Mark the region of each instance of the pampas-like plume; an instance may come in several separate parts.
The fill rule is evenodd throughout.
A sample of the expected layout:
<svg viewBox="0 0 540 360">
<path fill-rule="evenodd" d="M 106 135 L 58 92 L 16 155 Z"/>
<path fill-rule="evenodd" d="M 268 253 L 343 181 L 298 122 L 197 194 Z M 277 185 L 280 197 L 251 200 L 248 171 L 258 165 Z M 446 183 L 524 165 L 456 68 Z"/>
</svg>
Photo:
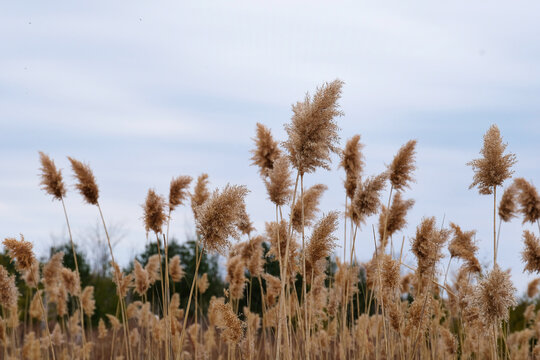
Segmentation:
<svg viewBox="0 0 540 360">
<path fill-rule="evenodd" d="M 298 244 L 294 236 L 290 237 L 288 230 L 288 225 L 286 221 L 281 221 L 279 224 L 275 222 L 266 223 L 266 235 L 271 245 L 267 256 L 274 256 L 277 261 L 280 257 L 280 255 L 283 262 L 286 254 L 286 246 L 288 240 L 289 242 L 289 263 L 287 269 L 288 275 L 293 274 L 297 269 L 297 265 L 295 261 L 298 249 Z M 278 233 L 279 235 L 279 245 L 278 242 Z"/>
<path fill-rule="evenodd" d="M 341 157 L 341 161 L 339 165 L 341 167 L 345 170 L 346 176 L 344 184 L 347 196 L 352 199 L 354 195 L 358 181 L 361 175 L 364 165 L 363 156 L 361 152 L 364 145 L 360 143 L 360 135 L 355 135 L 347 141 L 345 148 L 342 152 Z"/>
<path fill-rule="evenodd" d="M 73 271 L 67 268 L 62 268 L 61 273 L 63 284 L 68 293 L 74 296 L 79 296 L 81 293 L 80 283 L 80 279 L 77 274 Z"/>
<path fill-rule="evenodd" d="M 429 218 L 423 218 L 421 223 L 416 230 L 416 235 L 412 243 L 412 251 L 417 258 L 418 262 L 417 273 L 422 275 L 422 277 L 429 276 L 434 270 L 435 264 L 442 258 L 441 249 L 448 237 L 449 233 L 446 229 L 441 230 L 437 229 L 435 223 L 436 221 L 434 216 Z"/>
<path fill-rule="evenodd" d="M 509 308 L 515 306 L 517 302 L 514 295 L 516 290 L 511 281 L 509 273 L 501 270 L 496 263 L 494 268 L 482 279 L 478 283 L 472 296 L 472 304 L 478 307 L 480 312 L 480 319 L 486 328 L 493 325 L 497 325 L 502 320 L 508 320 L 509 312 Z"/>
<path fill-rule="evenodd" d="M 85 314 L 89 317 L 93 316 L 96 306 L 95 307 L 94 292 L 94 287 L 92 286 L 86 286 L 82 292 L 81 299 L 81 303 L 84 314 Z"/>
<path fill-rule="evenodd" d="M 37 339 L 35 338 L 35 334 L 32 330 L 29 333 L 25 334 L 22 349 L 22 358 L 30 360 L 38 360 L 41 358 L 40 343 L 39 338 Z"/>
<path fill-rule="evenodd" d="M 376 213 L 381 205 L 380 196 L 381 191 L 384 190 L 387 177 L 387 173 L 383 173 L 376 176 L 372 176 L 368 178 L 363 182 L 359 181 L 353 198 L 351 202 L 350 215 L 357 226 L 364 223 L 368 217 Z"/>
<path fill-rule="evenodd" d="M 279 278 L 264 272 L 263 277 L 266 282 L 266 293 L 268 301 L 268 306 L 273 306 L 276 302 L 276 300 L 280 294 L 281 290 L 281 282 Z"/>
<path fill-rule="evenodd" d="M 226 249 L 230 246 L 229 237 L 239 237 L 236 225 L 241 213 L 245 206 L 244 198 L 248 192 L 246 186 L 228 185 L 220 192 L 216 190 L 209 199 L 196 209 L 196 224 L 197 230 L 201 237 L 206 250 L 210 252 L 217 252 L 224 255 Z"/>
<path fill-rule="evenodd" d="M 337 153 L 339 137 L 337 133 L 339 129 L 334 118 L 342 115 L 337 102 L 341 95 L 342 81 L 336 80 L 318 88 L 313 98 L 306 94 L 305 100 L 292 106 L 293 114 L 290 124 L 284 126 L 289 138 L 282 144 L 288 152 L 290 161 L 300 174 L 313 172 L 318 166 L 329 170 L 330 153 Z"/>
<path fill-rule="evenodd" d="M 252 165 L 255 165 L 259 167 L 259 173 L 264 177 L 268 176 L 274 166 L 275 161 L 281 154 L 278 144 L 273 138 L 270 130 L 262 124 L 258 123 L 257 122 L 256 127 L 255 149 L 251 150 L 252 156 Z"/>
<path fill-rule="evenodd" d="M 505 189 L 501 198 L 499 205 L 498 212 L 499 216 L 502 221 L 507 222 L 516 216 L 517 206 L 516 201 L 515 203 L 517 192 L 517 188 L 514 184 Z"/>
<path fill-rule="evenodd" d="M 103 319 L 99 319 L 98 326 L 98 338 L 100 339 L 104 339 L 107 335 L 108 331 L 104 322 Z"/>
<path fill-rule="evenodd" d="M 275 160 L 272 169 L 268 171 L 268 177 L 264 179 L 264 180 L 269 198 L 273 203 L 279 206 L 285 205 L 289 199 L 292 192 L 291 188 L 292 184 L 291 173 L 289 166 L 289 161 L 286 156 L 281 156 Z"/>
<path fill-rule="evenodd" d="M 504 154 L 507 144 L 503 143 L 498 126 L 492 125 L 488 130 L 484 136 L 484 145 L 480 152 L 482 158 L 472 160 L 466 164 L 471 166 L 474 172 L 473 181 L 469 188 L 471 189 L 477 186 L 480 194 L 489 195 L 493 193 L 494 187 L 502 185 L 504 181 L 512 176 L 513 172 L 510 168 L 517 162 L 515 154 L 510 153 Z"/>
<path fill-rule="evenodd" d="M 381 264 L 381 276 L 382 288 L 386 291 L 391 294 L 400 286 L 401 279 L 400 272 L 400 266 L 399 261 L 392 259 L 392 257 L 386 254 L 382 254 Z"/>
<path fill-rule="evenodd" d="M 13 261 L 16 261 L 16 266 L 18 271 L 22 273 L 25 271 L 30 270 L 33 264 L 36 260 L 32 249 L 33 247 L 32 243 L 25 241 L 24 237 L 21 233 L 21 240 L 19 241 L 14 238 L 8 238 L 4 239 L 3 244 L 7 248 L 9 255 Z"/>
<path fill-rule="evenodd" d="M 246 280 L 244 269 L 244 263 L 242 260 L 241 256 L 237 255 L 229 258 L 226 266 L 227 268 L 227 272 L 226 281 L 229 282 L 229 287 L 230 295 L 231 299 L 240 299 L 243 297 Z"/>
<path fill-rule="evenodd" d="M 15 275 L 10 276 L 6 269 L 0 264 L 0 305 L 6 309 L 10 309 L 17 305 L 17 300 L 19 296 L 18 290 L 15 284 Z"/>
<path fill-rule="evenodd" d="M 126 276 L 121 270 L 119 266 L 115 262 L 111 262 L 113 269 L 114 276 L 113 280 L 117 286 L 117 293 L 121 298 L 125 297 L 130 287 L 132 287 L 133 277 L 132 273 Z"/>
<path fill-rule="evenodd" d="M 197 282 L 198 290 L 200 294 L 204 294 L 207 290 L 209 287 L 208 274 L 206 273 L 204 273 L 198 280 Z"/>
<path fill-rule="evenodd" d="M 69 156 L 68 158 L 70 162 L 76 178 L 79 181 L 76 185 L 77 190 L 79 191 L 87 203 L 94 205 L 98 205 L 99 193 L 99 189 L 96 183 L 95 178 L 91 169 L 88 165 L 81 162 Z"/>
<path fill-rule="evenodd" d="M 197 178 L 193 193 L 191 196 L 191 205 L 195 218 L 197 215 L 196 208 L 202 205 L 211 195 L 208 189 L 208 185 L 209 181 L 208 178 L 208 174 L 204 173 Z"/>
<path fill-rule="evenodd" d="M 396 192 L 391 206 L 389 211 L 383 204 L 379 219 L 379 225 L 378 229 L 381 242 L 381 248 L 385 248 L 389 237 L 390 237 L 395 233 L 401 230 L 406 226 L 407 222 L 405 217 L 409 209 L 411 209 L 415 202 L 413 199 L 403 200 L 400 192 Z M 384 228 L 385 221 L 386 222 L 386 232 Z"/>
<path fill-rule="evenodd" d="M 57 169 L 55 165 L 53 160 L 47 155 L 42 152 L 39 152 L 41 165 L 40 172 L 41 170 L 41 180 L 40 185 L 42 185 L 42 189 L 52 196 L 53 196 L 53 199 L 62 200 L 66 193 L 66 191 L 61 172 L 61 170 Z"/>
<path fill-rule="evenodd" d="M 250 235 L 255 229 L 247 211 L 245 207 L 246 206 L 243 206 L 239 214 L 239 216 L 237 222 L 237 227 L 241 234 L 246 235 L 249 237 Z"/>
<path fill-rule="evenodd" d="M 319 260 L 324 259 L 331 255 L 332 249 L 335 248 L 337 239 L 333 234 L 337 230 L 338 224 L 338 212 L 334 211 L 322 217 L 315 226 L 308 243 L 307 244 L 305 249 L 306 269 L 306 274 L 309 275 L 307 280 L 311 281 L 311 275 L 312 269 L 317 269 L 316 264 Z M 319 274 L 314 272 L 314 276 Z"/>
<path fill-rule="evenodd" d="M 34 260 L 32 264 L 29 269 L 24 271 L 23 276 L 23 278 L 29 288 L 36 288 L 40 282 L 39 263 L 37 260 Z"/>
<path fill-rule="evenodd" d="M 531 231 L 525 230 L 523 234 L 525 248 L 522 252 L 522 259 L 525 263 L 524 271 L 540 273 L 540 239 L 535 236 Z"/>
<path fill-rule="evenodd" d="M 160 265 L 161 267 L 160 259 L 158 254 L 153 254 L 155 255 L 150 256 L 147 263 L 145 267 L 145 269 L 148 273 L 149 281 L 151 285 L 155 283 L 155 281 L 160 280 L 161 276 L 160 275 Z"/>
<path fill-rule="evenodd" d="M 52 292 L 58 285 L 61 279 L 61 274 L 63 266 L 62 264 L 64 253 L 62 252 L 58 252 L 51 257 L 48 263 L 44 265 L 42 273 L 43 275 L 43 281 L 45 288 L 47 292 Z"/>
<path fill-rule="evenodd" d="M 534 298 L 538 293 L 538 287 L 540 284 L 540 278 L 536 278 L 532 280 L 532 281 L 528 283 L 527 290 L 527 296 L 530 298 Z"/>
<path fill-rule="evenodd" d="M 133 270 L 135 281 L 135 292 L 142 296 L 145 294 L 150 286 L 150 281 L 148 272 L 145 270 L 137 260 L 135 260 L 134 263 L 134 272 Z"/>
<path fill-rule="evenodd" d="M 514 180 L 514 185 L 519 189 L 518 200 L 520 207 L 519 211 L 524 215 L 523 223 L 528 222 L 535 223 L 540 217 L 540 197 L 535 187 L 523 178 L 518 178 Z"/>
<path fill-rule="evenodd" d="M 62 333 L 60 326 L 61 325 L 57 322 L 52 333 L 51 334 L 51 339 L 52 343 L 56 346 L 61 346 L 64 342 L 64 336 Z"/>
<path fill-rule="evenodd" d="M 241 257 L 252 277 L 257 277 L 262 273 L 264 264 L 262 243 L 265 239 L 259 235 L 246 242 L 240 243 L 235 246 L 235 249 L 237 249 L 238 253 Z"/>
<path fill-rule="evenodd" d="M 165 205 L 165 201 L 163 197 L 157 194 L 153 189 L 149 189 L 147 195 L 145 202 L 143 206 L 144 212 L 144 219 L 145 229 L 147 233 L 151 230 L 157 234 L 161 233 L 163 224 L 166 220 L 166 216 L 164 210 Z"/>
<path fill-rule="evenodd" d="M 416 169 L 414 156 L 415 154 L 415 149 L 417 142 L 416 140 L 411 140 L 401 147 L 388 168 L 389 175 L 389 179 L 394 189 L 400 191 L 410 186 L 409 182 L 415 182 L 412 176 L 412 172 Z"/>
<path fill-rule="evenodd" d="M 236 345 L 241 341 L 244 335 L 244 329 L 245 325 L 236 315 L 233 311 L 230 305 L 223 302 L 223 298 L 215 299 L 217 298 L 212 298 L 209 307 L 209 313 L 213 314 L 215 326 L 222 330 L 221 335 L 229 345 Z"/>
<path fill-rule="evenodd" d="M 107 318 L 108 318 L 112 328 L 115 330 L 113 331 L 117 331 L 122 325 L 119 320 L 115 316 L 110 314 L 106 314 Z"/>
<path fill-rule="evenodd" d="M 457 353 L 457 344 L 456 337 L 445 327 L 441 326 L 439 327 L 441 334 L 441 336 L 447 352 L 448 354 L 453 355 Z"/>
<path fill-rule="evenodd" d="M 169 202 L 168 206 L 170 211 L 173 211 L 177 206 L 182 205 L 188 196 L 187 188 L 188 188 L 192 180 L 191 176 L 180 176 L 172 179 L 170 185 L 169 198 Z"/>
<path fill-rule="evenodd" d="M 454 235 L 452 239 L 449 244 L 448 248 L 451 255 L 453 257 L 459 258 L 467 262 L 467 266 L 471 272 L 481 273 L 481 267 L 478 260 L 475 255 L 478 248 L 474 243 L 473 238 L 477 232 L 475 230 L 463 232 L 459 226 L 454 223 L 449 223 Z"/>
<path fill-rule="evenodd" d="M 319 210 L 318 206 L 322 195 L 325 190 L 327 190 L 327 186 L 322 184 L 316 184 L 304 191 L 303 203 L 304 209 L 304 226 L 309 226 L 315 218 L 316 214 Z M 292 225 L 294 230 L 300 233 L 302 232 L 302 201 L 300 200 L 294 204 L 294 207 L 292 213 Z"/>
<path fill-rule="evenodd" d="M 173 282 L 180 282 L 184 276 L 185 274 L 181 264 L 180 255 L 176 255 L 170 260 L 169 265 L 169 275 L 170 275 Z"/>
<path fill-rule="evenodd" d="M 428 326 L 429 322 L 424 319 L 426 314 L 430 314 L 433 306 L 433 298 L 429 293 L 427 296 L 423 294 L 419 294 L 419 296 L 416 296 L 414 300 L 409 307 L 408 312 L 408 321 L 403 333 L 407 337 L 417 335 L 415 333 L 424 334 Z"/>
</svg>

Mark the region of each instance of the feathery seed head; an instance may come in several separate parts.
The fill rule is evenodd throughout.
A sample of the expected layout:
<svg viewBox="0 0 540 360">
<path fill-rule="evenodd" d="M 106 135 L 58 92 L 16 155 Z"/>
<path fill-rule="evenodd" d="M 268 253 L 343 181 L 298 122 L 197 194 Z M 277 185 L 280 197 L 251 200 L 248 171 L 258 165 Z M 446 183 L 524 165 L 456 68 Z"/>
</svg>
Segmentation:
<svg viewBox="0 0 540 360">
<path fill-rule="evenodd" d="M 170 275 L 173 282 L 180 282 L 184 276 L 185 274 L 181 264 L 180 255 L 176 255 L 170 260 L 169 265 L 169 275 Z"/>
<path fill-rule="evenodd" d="M 363 156 L 361 151 L 364 145 L 360 143 L 360 135 L 355 135 L 350 139 L 348 140 L 344 149 L 341 154 L 341 161 L 339 166 L 344 168 L 346 175 L 346 179 L 344 183 L 347 196 L 352 199 L 353 198 L 358 181 L 361 176 L 364 165 Z"/>
<path fill-rule="evenodd" d="M 512 218 L 516 217 L 517 206 L 516 201 L 517 191 L 517 187 L 513 184 L 505 189 L 501 198 L 498 209 L 498 214 L 501 220 L 505 222 L 509 222 Z"/>
<path fill-rule="evenodd" d="M 0 305 L 5 309 L 10 309 L 17 305 L 17 300 L 19 296 L 19 292 L 15 284 L 15 275 L 10 276 L 6 269 L 0 264 Z"/>
<path fill-rule="evenodd" d="M 526 221 L 533 223 L 540 219 L 540 197 L 535 187 L 529 182 L 522 178 L 518 178 L 514 180 L 514 184 L 519 191 L 518 198 L 518 202 L 520 206 L 519 210 L 524 217 L 523 219 L 523 223 L 528 222 Z"/>
<path fill-rule="evenodd" d="M 475 230 L 463 232 L 459 226 L 454 223 L 450 223 L 450 226 L 454 234 L 454 235 L 448 246 L 449 251 L 452 257 L 462 258 L 460 259 L 466 260 L 475 254 L 478 248 L 474 243 L 473 238 L 477 232 Z"/>
<path fill-rule="evenodd" d="M 197 282 L 197 284 L 198 290 L 200 294 L 204 294 L 207 290 L 209 287 L 208 275 L 209 274 L 205 273 L 201 276 L 200 276 Z"/>
<path fill-rule="evenodd" d="M 466 164 L 471 166 L 474 172 L 473 182 L 469 187 L 469 189 L 477 186 L 480 194 L 489 195 L 493 193 L 494 187 L 502 185 L 504 181 L 512 176 L 513 172 L 511 168 L 517 161 L 514 153 L 503 154 L 508 144 L 503 143 L 498 126 L 492 125 L 488 130 L 484 136 L 484 145 L 480 152 L 482 158 L 472 160 Z"/>
<path fill-rule="evenodd" d="M 210 252 L 217 252 L 224 255 L 226 249 L 230 246 L 229 237 L 237 238 L 239 236 L 237 228 L 238 221 L 245 206 L 244 199 L 248 191 L 245 186 L 227 185 L 220 193 L 217 189 L 209 199 L 196 209 L 196 222 L 197 230 L 201 237 L 206 250 Z"/>
<path fill-rule="evenodd" d="M 195 218 L 197 215 L 196 209 L 204 203 L 211 195 L 208 189 L 208 185 L 209 181 L 208 178 L 208 174 L 204 173 L 197 178 L 193 193 L 191 196 L 191 205 Z"/>
<path fill-rule="evenodd" d="M 429 278 L 435 269 L 435 265 L 442 257 L 441 251 L 442 247 L 447 240 L 449 235 L 449 231 L 445 229 L 440 230 L 436 228 L 436 221 L 434 216 L 429 218 L 424 218 L 416 230 L 416 235 L 412 243 L 412 251 L 417 258 L 418 263 L 417 274 L 422 278 Z"/>
<path fill-rule="evenodd" d="M 81 162 L 71 157 L 68 157 L 77 180 L 76 188 L 81 194 L 87 203 L 94 205 L 98 205 L 99 193 L 99 189 L 96 183 L 95 178 L 91 169 L 88 165 Z"/>
<path fill-rule="evenodd" d="M 479 281 L 472 295 L 472 304 L 478 307 L 480 312 L 480 319 L 486 328 L 493 325 L 497 325 L 502 320 L 508 320 L 509 314 L 509 308 L 515 306 L 517 302 L 514 295 L 516 290 L 511 281 L 509 273 L 501 270 L 498 265 L 495 265 L 491 272 L 488 273 L 486 277 Z"/>
<path fill-rule="evenodd" d="M 80 283 L 79 275 L 78 277 L 77 273 L 67 268 L 62 268 L 61 273 L 63 284 L 68 293 L 74 296 L 80 296 L 81 292 Z"/>
<path fill-rule="evenodd" d="M 538 287 L 540 284 L 540 278 L 536 278 L 534 279 L 528 283 L 527 292 L 527 296 L 530 298 L 534 298 L 538 293 Z"/>
<path fill-rule="evenodd" d="M 273 169 L 276 159 L 280 157 L 281 151 L 278 146 L 278 144 L 273 138 L 270 130 L 262 124 L 258 123 L 257 122 L 256 127 L 255 149 L 251 150 L 252 156 L 252 165 L 258 165 L 260 176 L 267 177 Z"/>
<path fill-rule="evenodd" d="M 306 274 L 311 274 L 313 268 L 315 270 L 317 269 L 316 265 L 319 260 L 322 260 L 331 255 L 332 250 L 335 248 L 337 239 L 333 234 L 337 229 L 338 225 L 338 212 L 334 211 L 322 217 L 315 226 L 308 243 L 307 244 L 305 250 L 306 270 Z M 316 270 L 314 277 L 319 274 Z M 311 275 L 307 278 L 310 279 Z"/>
<path fill-rule="evenodd" d="M 304 217 L 304 226 L 309 226 L 315 218 L 316 214 L 319 210 L 318 206 L 322 195 L 325 190 L 327 190 L 327 186 L 322 184 L 316 184 L 304 191 L 303 197 Z M 299 198 L 294 205 L 292 216 L 292 223 L 293 229 L 299 233 L 303 232 L 302 231 L 302 202 Z"/>
<path fill-rule="evenodd" d="M 387 177 L 387 173 L 383 173 L 376 176 L 372 176 L 363 181 L 359 180 L 354 196 L 351 202 L 350 215 L 357 226 L 364 223 L 368 217 L 375 214 L 378 210 L 381 204 L 380 200 L 381 192 L 384 190 Z"/>
<path fill-rule="evenodd" d="M 524 271 L 540 273 L 540 239 L 531 232 L 526 229 L 523 234 L 525 248 L 522 252 L 522 259 L 525 263 Z"/>
<path fill-rule="evenodd" d="M 33 264 L 36 260 L 32 249 L 33 247 L 32 243 L 25 241 L 24 236 L 20 233 L 21 240 L 19 241 L 14 238 L 5 238 L 3 242 L 4 245 L 7 249 L 12 261 L 16 261 L 16 266 L 18 271 L 22 273 L 26 271 L 31 269 Z"/>
<path fill-rule="evenodd" d="M 337 133 L 339 129 L 335 121 L 336 117 L 342 115 L 337 102 L 341 95 L 342 81 L 336 80 L 319 87 L 312 99 L 308 93 L 303 102 L 298 102 L 292 106 L 293 114 L 290 124 L 284 126 L 289 138 L 283 144 L 288 153 L 290 161 L 300 174 L 313 172 L 318 166 L 329 170 L 330 154 L 339 152 L 337 145 L 339 138 Z"/>
<path fill-rule="evenodd" d="M 144 212 L 144 217 L 145 229 L 147 233 L 151 230 L 156 234 L 161 233 L 163 224 L 166 220 L 166 216 L 164 210 L 165 205 L 165 201 L 162 196 L 156 194 L 156 193 L 153 189 L 149 189 L 147 195 L 145 203 L 143 206 Z"/>
<path fill-rule="evenodd" d="M 41 175 L 41 180 L 40 185 L 42 185 L 42 189 L 46 191 L 49 194 L 53 196 L 53 199 L 61 200 L 65 195 L 66 191 L 61 172 L 61 170 L 57 169 L 55 165 L 53 160 L 47 155 L 40 151 L 39 153 L 40 157 L 41 169 L 40 167 Z"/>
<path fill-rule="evenodd" d="M 396 192 L 389 210 L 383 204 L 379 219 L 379 236 L 381 240 L 381 248 L 385 248 L 389 237 L 401 230 L 407 225 L 406 216 L 408 210 L 412 208 L 415 202 L 413 199 L 403 200 L 400 192 Z M 384 226 L 386 221 L 386 232 Z"/>
<path fill-rule="evenodd" d="M 274 161 L 272 169 L 267 172 L 268 177 L 264 179 L 265 184 L 269 198 L 273 203 L 279 206 L 284 206 L 290 197 L 292 192 L 291 188 L 292 184 L 290 166 L 289 168 L 290 163 L 287 157 L 281 156 Z"/>
<path fill-rule="evenodd" d="M 241 256 L 237 255 L 232 257 L 228 259 L 227 266 L 227 272 L 226 281 L 229 282 L 229 287 L 230 295 L 231 299 L 239 299 L 243 298 L 246 279 L 244 271 L 244 263 Z"/>
<path fill-rule="evenodd" d="M 180 176 L 172 179 L 170 185 L 169 198 L 169 202 L 168 206 L 170 211 L 174 211 L 177 206 L 182 205 L 188 196 L 188 192 L 187 190 L 192 180 L 191 176 Z"/>
<path fill-rule="evenodd" d="M 92 286 L 86 286 L 82 292 L 81 299 L 81 303 L 83 310 L 84 314 L 85 314 L 90 317 L 93 316 L 96 306 L 95 307 L 94 292 L 94 287 Z"/>
<path fill-rule="evenodd" d="M 145 270 L 137 260 L 135 260 L 134 263 L 134 270 L 135 288 L 135 292 L 142 296 L 145 294 L 150 286 L 150 281 L 148 272 Z"/>
<path fill-rule="evenodd" d="M 410 182 L 415 182 L 412 176 L 412 172 L 416 169 L 414 155 L 415 157 L 415 149 L 417 142 L 416 140 L 411 140 L 401 147 L 388 168 L 389 175 L 389 179 L 394 189 L 400 191 L 406 188 L 410 187 Z"/>
</svg>

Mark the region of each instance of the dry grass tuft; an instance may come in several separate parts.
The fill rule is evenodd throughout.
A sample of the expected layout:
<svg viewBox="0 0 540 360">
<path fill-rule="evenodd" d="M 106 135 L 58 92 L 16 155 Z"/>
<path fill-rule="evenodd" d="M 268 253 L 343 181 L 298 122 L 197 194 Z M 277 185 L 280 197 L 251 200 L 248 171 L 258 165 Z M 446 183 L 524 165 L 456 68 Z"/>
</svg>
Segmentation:
<svg viewBox="0 0 540 360">
<path fill-rule="evenodd" d="M 95 178 L 91 169 L 88 165 L 81 162 L 71 157 L 68 157 L 77 180 L 76 188 L 81 194 L 87 203 L 94 205 L 98 205 L 99 193 L 99 189 L 96 183 Z"/>
<path fill-rule="evenodd" d="M 268 128 L 257 122 L 256 127 L 255 149 L 251 150 L 252 155 L 252 165 L 258 166 L 260 175 L 266 178 L 273 169 L 275 161 L 281 156 L 281 151 L 278 146 L 278 142 L 273 139 L 271 132 Z"/>
<path fill-rule="evenodd" d="M 55 199 L 60 200 L 66 195 L 66 191 L 61 172 L 61 170 L 57 169 L 55 165 L 53 160 L 47 155 L 39 151 L 41 167 L 40 169 L 41 173 L 41 184 L 43 189 Z"/>
<path fill-rule="evenodd" d="M 341 96 L 341 89 L 344 83 L 340 80 L 335 80 L 318 88 L 313 98 L 307 93 L 304 102 L 298 102 L 292 106 L 293 116 L 290 123 L 284 126 L 289 138 L 283 144 L 289 155 L 290 161 L 300 174 L 311 173 L 318 167 L 329 169 L 330 153 L 338 153 L 338 145 L 339 137 L 337 133 L 339 128 L 334 118 L 342 115 L 337 102 Z"/>
<path fill-rule="evenodd" d="M 515 155 L 511 153 L 504 154 L 507 144 L 503 143 L 498 126 L 492 125 L 484 136 L 484 145 L 480 152 L 482 158 L 476 159 L 466 163 L 473 168 L 474 172 L 473 182 L 469 188 L 478 187 L 479 193 L 485 195 L 492 194 L 494 187 L 502 185 L 504 181 L 512 176 L 513 172 L 511 168 L 517 161 Z"/>
<path fill-rule="evenodd" d="M 244 202 L 244 198 L 248 192 L 246 186 L 228 185 L 220 192 L 216 189 L 211 197 L 196 209 L 196 224 L 198 233 L 200 234 L 206 250 L 210 252 L 217 252 L 221 254 L 225 254 L 225 250 L 230 246 L 229 237 L 238 238 L 238 231 L 236 224 L 240 217 L 245 206 Z"/>
<path fill-rule="evenodd" d="M 347 196 L 352 199 L 354 195 L 359 178 L 360 179 L 364 166 L 363 156 L 361 152 L 364 145 L 360 142 L 360 135 L 355 135 L 350 139 L 348 140 L 344 149 L 341 155 L 341 160 L 339 166 L 345 170 L 346 178 L 344 183 Z"/>
<path fill-rule="evenodd" d="M 415 149 L 417 142 L 416 140 L 411 140 L 401 147 L 388 168 L 389 175 L 389 179 L 394 189 L 400 191 L 410 187 L 410 183 L 415 181 L 412 176 L 412 172 L 416 169 L 414 155 L 415 157 Z"/>
</svg>

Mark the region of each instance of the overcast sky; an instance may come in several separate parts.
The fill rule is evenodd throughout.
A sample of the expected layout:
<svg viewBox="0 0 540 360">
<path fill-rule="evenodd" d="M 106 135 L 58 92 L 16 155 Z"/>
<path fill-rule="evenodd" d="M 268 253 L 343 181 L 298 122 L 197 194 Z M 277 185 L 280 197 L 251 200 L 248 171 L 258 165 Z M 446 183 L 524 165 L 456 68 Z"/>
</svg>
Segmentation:
<svg viewBox="0 0 540 360">
<path fill-rule="evenodd" d="M 269 126 L 278 140 L 285 140 L 283 126 L 291 118 L 291 105 L 324 82 L 338 78 L 345 81 L 340 105 L 345 114 L 339 121 L 342 143 L 355 134 L 362 135 L 367 175 L 382 171 L 402 144 L 411 139 L 418 139 L 416 183 L 404 196 L 417 200 L 404 233 L 407 245 L 423 215 L 458 223 L 465 229 L 478 229 L 479 259 L 487 264 L 492 257 L 491 228 L 492 198 L 468 189 L 473 173 L 465 164 L 479 155 L 483 134 L 493 122 L 498 125 L 510 151 L 517 154 L 516 175 L 540 184 L 538 161 L 540 129 L 540 43 L 539 2 L 401 1 L 390 2 L 284 1 L 261 2 L 211 1 L 95 1 L 87 3 L 68 1 L 13 1 L 0 4 L 0 165 L 0 227 L 3 237 L 24 234 L 41 255 L 66 230 L 61 206 L 39 189 L 39 149 L 49 154 L 63 170 L 68 184 L 74 184 L 66 158 L 67 154 L 91 164 L 100 187 L 102 208 L 109 223 L 121 225 L 126 236 L 114 251 L 124 265 L 146 243 L 141 206 L 149 186 L 166 195 L 172 176 L 209 173 L 212 187 L 221 187 L 228 183 L 248 185 L 247 207 L 259 232 L 275 214 L 256 169 L 249 165 L 256 121 Z M 499 255 L 501 266 L 512 269 L 512 277 L 521 292 L 533 277 L 523 273 L 520 259 L 522 226 L 519 218 L 502 227 Z M 71 186 L 66 200 L 76 241 L 89 253 L 93 247 L 84 238 L 97 221 L 97 208 L 86 205 Z M 329 186 L 321 205 L 324 212 L 344 209 L 343 171 L 337 170 L 337 157 L 332 171 L 321 170 L 306 176 L 306 185 L 322 182 Z M 190 209 L 180 209 L 173 218 L 172 235 L 182 240 L 195 231 Z M 374 217 L 358 235 L 358 259 L 368 260 L 374 250 L 370 226 L 378 221 Z M 405 259 L 411 263 L 415 258 L 409 253 Z"/>
</svg>

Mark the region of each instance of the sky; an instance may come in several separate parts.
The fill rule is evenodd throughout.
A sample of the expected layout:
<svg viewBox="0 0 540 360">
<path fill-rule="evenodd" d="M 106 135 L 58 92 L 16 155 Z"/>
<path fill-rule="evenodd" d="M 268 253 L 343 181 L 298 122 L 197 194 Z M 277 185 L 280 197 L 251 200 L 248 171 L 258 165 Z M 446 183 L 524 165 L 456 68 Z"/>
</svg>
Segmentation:
<svg viewBox="0 0 540 360">
<path fill-rule="evenodd" d="M 474 173 L 465 163 L 479 156 L 483 135 L 491 124 L 497 124 L 510 151 L 516 154 L 515 175 L 540 184 L 538 160 L 540 149 L 540 45 L 538 41 L 540 4 L 534 1 L 512 2 L 352 1 L 192 1 L 95 1 L 86 3 L 69 1 L 21 1 L 0 3 L 0 183 L 0 226 L 2 238 L 24 234 L 41 256 L 67 235 L 62 206 L 39 189 L 39 150 L 49 154 L 62 170 L 69 187 L 66 203 L 76 243 L 90 256 L 94 245 L 88 240 L 99 219 L 97 209 L 84 203 L 73 187 L 74 182 L 66 155 L 90 163 L 100 188 L 100 200 L 107 223 L 124 236 L 115 248 L 115 255 L 124 266 L 147 242 L 142 221 L 142 205 L 149 187 L 166 195 L 172 176 L 209 174 L 212 188 L 220 188 L 228 183 L 248 185 L 247 207 L 258 233 L 263 232 L 265 222 L 273 219 L 274 212 L 256 168 L 249 165 L 257 121 L 269 127 L 278 141 L 286 140 L 283 125 L 291 120 L 291 105 L 325 82 L 339 78 L 345 82 L 340 105 L 345 115 L 338 119 L 342 146 L 352 135 L 361 134 L 367 176 L 384 170 L 402 144 L 411 139 L 418 140 L 416 182 L 403 196 L 417 201 L 407 218 L 409 226 L 395 239 L 405 238 L 406 251 L 423 216 L 436 216 L 439 224 L 453 221 L 466 230 L 476 229 L 480 261 L 488 266 L 492 258 L 492 198 L 468 189 Z M 516 219 L 502 226 L 498 263 L 509 270 L 520 295 L 534 275 L 524 274 L 520 256 L 523 229 L 539 230 Z M 343 170 L 337 169 L 338 159 L 335 155 L 331 171 L 320 170 L 305 177 L 306 186 L 321 183 L 329 185 L 320 205 L 322 211 L 344 210 Z M 188 205 L 174 213 L 170 234 L 182 241 L 194 234 L 194 222 Z M 373 253 L 371 226 L 378 223 L 374 216 L 357 235 L 358 260 L 367 261 Z M 414 264 L 413 255 L 408 251 L 404 261 Z M 342 227 L 336 234 L 343 243 Z"/>
</svg>

